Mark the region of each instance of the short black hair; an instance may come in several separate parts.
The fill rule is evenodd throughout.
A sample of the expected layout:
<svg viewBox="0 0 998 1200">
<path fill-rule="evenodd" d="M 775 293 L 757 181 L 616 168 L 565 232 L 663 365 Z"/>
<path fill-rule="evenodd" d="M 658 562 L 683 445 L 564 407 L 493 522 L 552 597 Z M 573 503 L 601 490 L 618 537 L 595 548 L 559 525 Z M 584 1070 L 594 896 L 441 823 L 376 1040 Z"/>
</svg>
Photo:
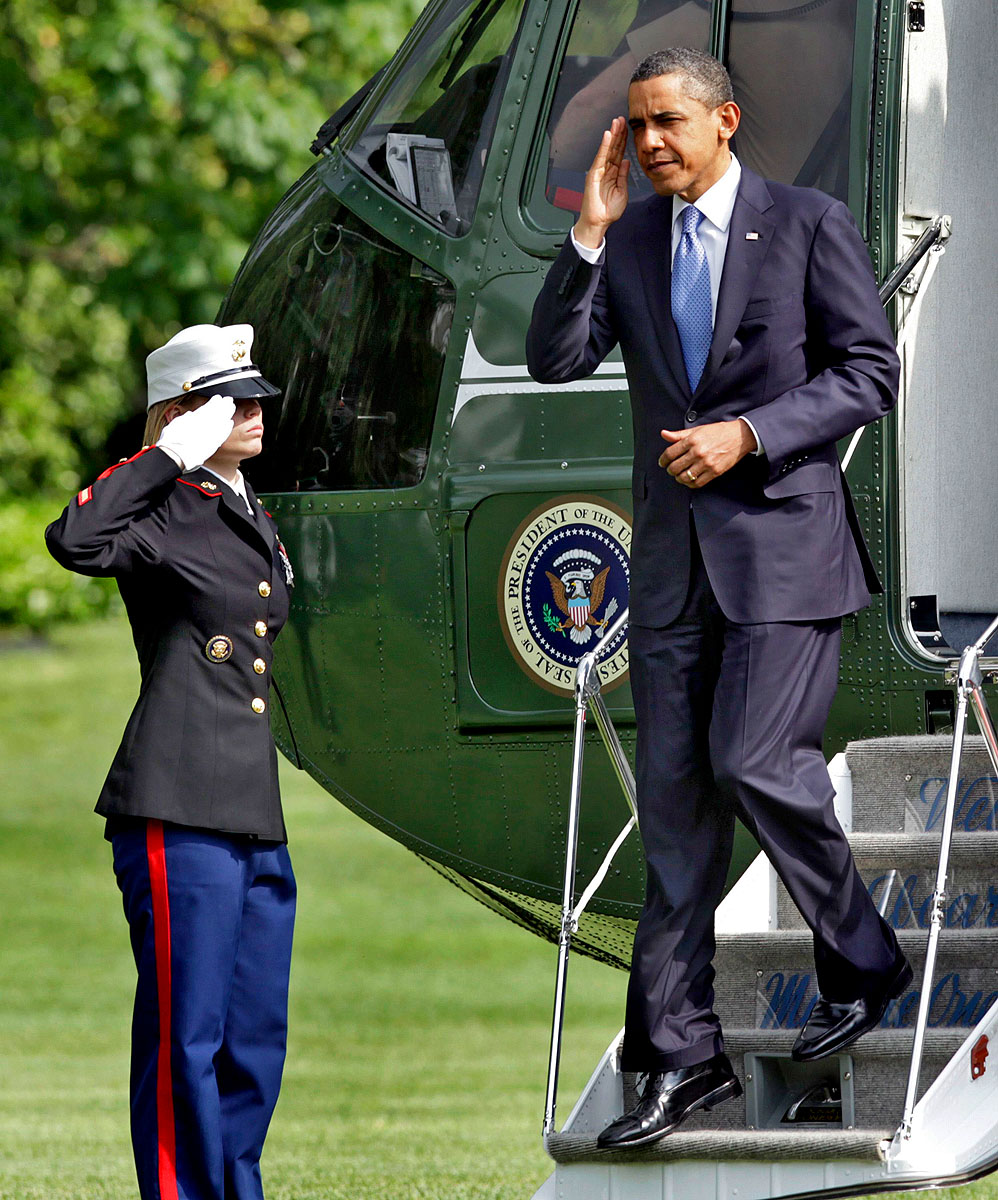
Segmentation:
<svg viewBox="0 0 998 1200">
<path fill-rule="evenodd" d="M 683 75 L 686 93 L 712 110 L 734 99 L 730 77 L 725 67 L 719 60 L 703 51 L 690 47 L 669 47 L 651 53 L 640 62 L 632 75 L 630 82 L 635 83 L 670 74 Z"/>
</svg>

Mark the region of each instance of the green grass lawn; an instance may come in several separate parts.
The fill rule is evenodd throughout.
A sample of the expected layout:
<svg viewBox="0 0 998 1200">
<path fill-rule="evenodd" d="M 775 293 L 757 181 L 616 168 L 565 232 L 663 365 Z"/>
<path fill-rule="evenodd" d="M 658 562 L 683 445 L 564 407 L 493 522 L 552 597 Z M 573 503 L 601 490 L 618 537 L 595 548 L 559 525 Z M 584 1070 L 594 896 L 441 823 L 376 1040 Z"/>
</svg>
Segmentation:
<svg viewBox="0 0 998 1200">
<path fill-rule="evenodd" d="M 540 1139 L 555 950 L 474 904 L 408 853 L 335 804 L 311 779 L 283 764 L 283 788 L 300 898 L 292 983 L 290 1045 L 284 1087 L 263 1161 L 269 1200 L 528 1200 L 551 1169 Z M 100 820 L 90 812 L 135 694 L 138 679 L 126 625 L 115 620 L 60 631 L 45 645 L 0 641 L 0 755 L 5 777 L 0 812 L 0 1200 L 130 1200 L 136 1195 L 127 1128 L 127 1045 L 133 974 L 125 927 Z M 576 958 L 572 968 L 561 1119 L 622 1019 L 624 975 Z M 998 1195 L 986 1182 L 951 1193 L 966 1200 Z"/>
<path fill-rule="evenodd" d="M 299 894 L 288 1060 L 283 1091 L 263 1161 L 268 1199 L 301 1200 L 530 1198 L 551 1169 L 539 1141 L 555 950 L 481 908 L 404 850 L 344 810 L 308 777 L 283 763 L 282 782 Z M 0 1196 L 5 1200 L 124 1200 L 135 1195 L 127 1123 L 127 1043 L 134 969 L 101 821 L 91 810 L 137 689 L 137 675 L 127 625 L 118 620 L 62 630 L 43 646 L 0 642 L 0 757 L 6 772 L 0 804 Z M 621 1020 L 624 976 L 581 959 L 574 960 L 562 1117 Z"/>
</svg>

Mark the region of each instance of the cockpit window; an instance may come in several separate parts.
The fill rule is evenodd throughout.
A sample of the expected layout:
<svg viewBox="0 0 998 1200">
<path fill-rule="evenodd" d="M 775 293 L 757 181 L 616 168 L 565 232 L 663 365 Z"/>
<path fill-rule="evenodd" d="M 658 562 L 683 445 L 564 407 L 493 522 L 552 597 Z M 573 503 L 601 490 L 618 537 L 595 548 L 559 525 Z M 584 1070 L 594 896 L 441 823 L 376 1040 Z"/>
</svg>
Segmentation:
<svg viewBox="0 0 998 1200">
<path fill-rule="evenodd" d="M 454 236 L 469 229 L 482 181 L 485 158 L 495 127 L 499 105 L 525 0 L 448 0 L 422 37 L 363 128 L 346 136 L 349 156 Z"/>
<path fill-rule="evenodd" d="M 320 183 L 313 168 L 285 198 L 260 235 L 233 286 L 219 320 L 252 322 L 257 332 L 254 356 L 267 378 L 284 390 L 265 406 L 265 452 L 246 466 L 254 487 L 267 492 L 401 488 L 418 484 L 425 472 L 441 374 L 454 312 L 454 289 L 445 278 L 383 239 L 346 209 Z"/>
<path fill-rule="evenodd" d="M 727 64 L 743 118 L 732 146 L 740 161 L 768 179 L 822 189 L 846 201 L 849 195 L 850 122 L 854 106 L 854 48 L 859 0 L 733 0 L 730 15 Z M 550 209 L 579 212 L 585 175 L 603 132 L 614 115 L 626 115 L 628 80 L 639 61 L 653 51 L 677 44 L 709 49 L 712 12 L 711 0 L 632 0 L 608 5 L 605 0 L 581 0 L 550 108 L 539 181 L 527 206 L 543 228 L 563 228 L 569 224 Z M 652 190 L 635 160 L 631 143 L 630 194 L 639 198 Z M 867 96 L 856 108 L 869 110 Z"/>
</svg>

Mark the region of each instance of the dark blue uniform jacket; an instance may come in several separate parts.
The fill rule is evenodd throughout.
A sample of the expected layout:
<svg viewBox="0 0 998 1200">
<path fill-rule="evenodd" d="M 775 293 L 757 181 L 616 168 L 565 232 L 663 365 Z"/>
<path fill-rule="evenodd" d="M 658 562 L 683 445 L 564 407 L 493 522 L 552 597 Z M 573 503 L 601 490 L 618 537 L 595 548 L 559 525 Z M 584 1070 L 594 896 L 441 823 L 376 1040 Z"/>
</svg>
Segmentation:
<svg viewBox="0 0 998 1200">
<path fill-rule="evenodd" d="M 288 617 L 290 572 L 275 526 L 246 485 L 255 516 L 251 519 L 239 497 L 204 468 L 182 473 L 167 453 L 153 446 L 108 471 L 76 497 L 46 532 L 47 547 L 63 566 L 86 575 L 116 577 L 131 625 L 141 671 L 141 690 L 99 798 L 96 810 L 103 815 L 152 818 L 207 829 L 285 841 L 275 748 L 270 729 L 270 682 L 274 639 Z"/>
</svg>

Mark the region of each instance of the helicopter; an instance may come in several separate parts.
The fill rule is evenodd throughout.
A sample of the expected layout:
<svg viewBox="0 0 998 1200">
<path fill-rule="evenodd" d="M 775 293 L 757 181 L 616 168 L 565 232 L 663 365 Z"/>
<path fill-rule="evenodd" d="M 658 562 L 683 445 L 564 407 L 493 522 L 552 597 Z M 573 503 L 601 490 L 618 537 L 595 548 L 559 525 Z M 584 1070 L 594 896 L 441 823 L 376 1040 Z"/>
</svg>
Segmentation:
<svg viewBox="0 0 998 1200">
<path fill-rule="evenodd" d="M 658 1196 L 688 1180 L 689 1196 L 743 1196 L 840 1195 L 958 1182 L 998 1167 L 998 1131 L 985 1113 L 992 1080 L 980 1047 L 998 1033 L 994 988 L 998 884 L 993 872 L 998 764 L 974 741 L 953 761 L 947 741 L 959 722 L 960 647 L 979 639 L 998 605 L 990 503 L 981 489 L 998 446 L 991 409 L 998 354 L 986 301 L 997 236 L 985 219 L 995 171 L 979 104 L 998 38 L 992 0 L 431 0 L 393 59 L 321 128 L 312 147 L 316 160 L 286 194 L 250 246 L 217 319 L 255 325 L 259 360 L 283 392 L 268 423 L 269 444 L 250 472 L 295 562 L 297 587 L 276 670 L 278 746 L 337 799 L 496 913 L 560 946 L 559 991 L 570 948 L 625 970 L 644 888 L 644 866 L 627 803 L 627 761 L 635 744 L 626 637 L 632 490 L 632 428 L 626 376 L 617 350 L 585 381 L 541 386 L 528 375 L 523 344 L 534 299 L 579 210 L 584 179 L 601 131 L 625 106 L 629 76 L 642 56 L 665 45 L 697 45 L 726 63 L 744 115 L 732 149 L 763 177 L 819 188 L 849 204 L 867 245 L 902 352 L 902 392 L 896 413 L 843 443 L 840 460 L 885 592 L 844 623 L 840 686 L 825 736 L 830 768 L 863 877 L 911 956 L 925 960 L 924 931 L 942 911 L 943 977 L 924 976 L 925 1015 L 905 996 L 855 1051 L 825 1064 L 790 1064 L 788 1049 L 814 998 L 805 935 L 750 835 L 739 829 L 719 919 L 719 977 L 730 976 L 729 1049 L 750 1086 L 737 1113 L 698 1114 L 686 1131 L 619 1163 L 595 1149 L 595 1133 L 628 1095 L 612 1043 L 560 1134 L 553 1121 L 560 1025 L 556 1008 L 544 1135 L 557 1168 L 540 1197 Z M 955 791 L 957 905 L 944 906 L 928 882 L 946 786 Z M 914 1035 L 939 1075 L 926 1093 L 906 1062 Z M 998 678 L 982 644 L 974 658 L 982 698 Z M 902 1136 L 891 1134 L 908 1072 Z M 595 877 L 577 908 L 574 874 Z M 597 706 L 597 731 L 578 721 L 587 704 Z M 632 200 L 651 186 L 632 168 Z"/>
</svg>

